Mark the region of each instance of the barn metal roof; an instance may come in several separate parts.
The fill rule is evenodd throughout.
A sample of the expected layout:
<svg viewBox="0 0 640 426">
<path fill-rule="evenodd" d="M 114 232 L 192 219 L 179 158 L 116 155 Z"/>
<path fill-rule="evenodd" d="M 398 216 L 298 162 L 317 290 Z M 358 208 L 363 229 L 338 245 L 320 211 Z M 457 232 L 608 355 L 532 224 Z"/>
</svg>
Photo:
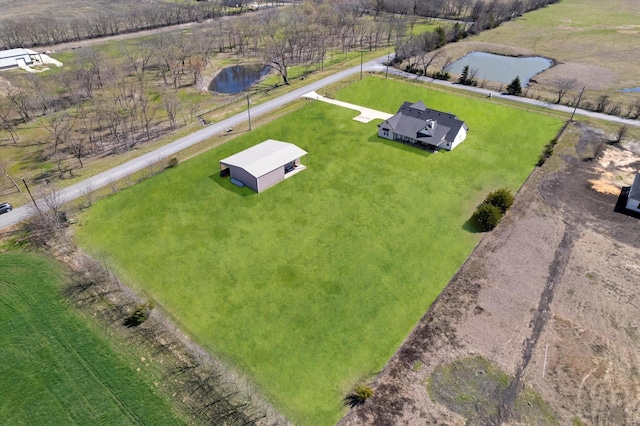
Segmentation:
<svg viewBox="0 0 640 426">
<path fill-rule="evenodd" d="M 264 175 L 297 159 L 308 153 L 294 144 L 270 139 L 261 143 L 235 154 L 220 161 L 220 163 L 229 166 L 233 166 L 242 168 L 256 178 Z"/>
</svg>

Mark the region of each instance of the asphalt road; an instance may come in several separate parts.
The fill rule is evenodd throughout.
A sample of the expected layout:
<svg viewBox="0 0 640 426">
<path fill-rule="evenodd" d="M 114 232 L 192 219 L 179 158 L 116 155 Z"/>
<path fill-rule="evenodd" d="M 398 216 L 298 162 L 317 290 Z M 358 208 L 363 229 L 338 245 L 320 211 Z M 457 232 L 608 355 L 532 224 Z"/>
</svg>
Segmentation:
<svg viewBox="0 0 640 426">
<path fill-rule="evenodd" d="M 89 189 L 93 191 L 134 173 L 154 163 L 164 160 L 189 147 L 215 135 L 225 132 L 229 128 L 235 128 L 248 119 L 247 112 L 242 112 L 222 121 L 212 124 L 162 147 L 73 185 L 60 190 L 59 200 L 63 203 L 82 197 Z M 305 86 L 267 102 L 251 107 L 251 116 L 255 118 L 277 109 L 311 91 L 316 91 L 330 84 L 335 83 L 361 71 L 362 66 L 357 65 Z M 423 77 L 419 77 L 389 67 L 388 72 L 397 75 L 410 79 L 473 91 L 494 97 L 508 98 L 513 101 L 525 103 L 564 112 L 571 113 L 573 108 L 520 97 L 506 95 L 470 86 L 461 86 L 454 83 Z M 18 207 L 9 213 L 0 215 L 0 229 L 14 225 L 37 213 L 31 204 Z M 640 126 L 640 122 L 617 117 L 578 109 L 575 114 L 634 126 Z M 386 67 L 382 64 L 387 60 L 387 55 L 365 63 L 362 67 L 363 71 L 385 72 Z M 40 208 L 45 209 L 43 203 L 37 201 Z"/>
</svg>

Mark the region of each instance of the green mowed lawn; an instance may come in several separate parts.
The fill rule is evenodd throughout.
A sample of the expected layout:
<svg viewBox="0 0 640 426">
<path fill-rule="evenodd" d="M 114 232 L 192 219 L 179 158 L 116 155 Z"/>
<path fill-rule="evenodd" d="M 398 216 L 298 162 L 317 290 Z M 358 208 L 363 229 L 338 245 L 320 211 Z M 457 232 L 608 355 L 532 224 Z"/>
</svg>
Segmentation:
<svg viewBox="0 0 640 426">
<path fill-rule="evenodd" d="M 401 101 L 424 99 L 430 107 L 457 112 L 471 127 L 468 140 L 453 151 L 434 154 L 376 137 L 377 123 L 363 124 L 352 120 L 356 112 L 312 100 L 302 108 L 125 191 L 97 203 L 82 216 L 76 235 L 80 244 L 109 261 L 123 278 L 158 301 L 198 342 L 249 374 L 276 406 L 298 424 L 333 425 L 344 411 L 343 399 L 355 382 L 378 372 L 468 256 L 482 235 L 471 230 L 467 220 L 488 191 L 504 186 L 516 191 L 532 170 L 544 145 L 558 133 L 561 120 L 492 104 L 487 101 L 458 97 L 399 82 L 370 78 L 341 91 L 338 97 L 395 113 Z M 308 169 L 261 193 L 236 187 L 218 176 L 218 160 L 269 138 L 291 142 L 308 151 Z"/>
<path fill-rule="evenodd" d="M 152 379 L 145 379 L 112 348 L 106 337 L 99 335 L 65 304 L 58 292 L 61 276 L 54 265 L 36 256 L 24 254 L 0 254 L 0 378 L 0 423 L 9 425 L 100 424 L 112 425 L 137 424 L 186 424 L 177 419 L 170 406 L 157 394 Z"/>
</svg>

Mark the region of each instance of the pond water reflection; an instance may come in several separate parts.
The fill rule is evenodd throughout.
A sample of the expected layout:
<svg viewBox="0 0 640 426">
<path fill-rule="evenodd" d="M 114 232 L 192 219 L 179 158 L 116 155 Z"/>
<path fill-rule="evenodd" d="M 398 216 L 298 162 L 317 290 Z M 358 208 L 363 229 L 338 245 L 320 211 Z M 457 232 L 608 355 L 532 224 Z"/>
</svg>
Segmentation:
<svg viewBox="0 0 640 426">
<path fill-rule="evenodd" d="M 246 90 L 258 81 L 268 75 L 271 69 L 269 66 L 251 66 L 235 65 L 221 70 L 209 84 L 209 90 L 213 92 L 222 93 L 238 93 Z"/>
<path fill-rule="evenodd" d="M 483 52 L 471 52 L 453 63 L 446 67 L 446 71 L 459 74 L 466 65 L 473 69 L 477 69 L 476 80 L 488 80 L 500 83 L 508 84 L 518 75 L 522 86 L 526 86 L 532 77 L 548 68 L 552 65 L 552 61 L 546 58 L 540 57 L 512 57 L 499 55 Z"/>
</svg>

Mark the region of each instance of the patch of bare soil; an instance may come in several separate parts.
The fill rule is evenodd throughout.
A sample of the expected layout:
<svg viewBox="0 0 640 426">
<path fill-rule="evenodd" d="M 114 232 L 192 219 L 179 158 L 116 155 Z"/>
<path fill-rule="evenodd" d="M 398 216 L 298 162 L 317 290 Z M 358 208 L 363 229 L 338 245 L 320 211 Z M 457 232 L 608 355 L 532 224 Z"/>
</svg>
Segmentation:
<svg viewBox="0 0 640 426">
<path fill-rule="evenodd" d="M 628 215 L 616 208 L 620 191 L 638 169 L 640 155 L 633 148 L 637 142 L 626 142 L 621 146 L 612 146 L 606 134 L 584 125 L 574 126 L 570 130 L 580 132 L 580 139 L 573 148 L 565 146 L 561 169 L 549 163 L 534 171 L 516 197 L 516 202 L 498 227 L 485 237 L 373 383 L 374 396 L 361 406 L 352 408 L 339 425 L 370 425 L 559 424 L 628 425 L 640 423 L 640 297 L 638 293 L 640 270 L 640 218 Z M 446 388 L 435 390 L 455 401 L 464 401 L 465 411 L 455 412 L 435 400 L 433 373 L 469 356 L 481 356 L 509 376 L 509 387 L 503 392 L 484 392 L 469 380 L 467 388 L 447 388 L 442 379 L 435 383 Z M 551 411 L 532 414 L 524 420 L 518 413 L 520 397 L 531 389 L 547 403 Z M 469 411 L 468 398 L 477 398 L 479 411 L 492 399 L 497 409 L 490 413 Z"/>
</svg>

